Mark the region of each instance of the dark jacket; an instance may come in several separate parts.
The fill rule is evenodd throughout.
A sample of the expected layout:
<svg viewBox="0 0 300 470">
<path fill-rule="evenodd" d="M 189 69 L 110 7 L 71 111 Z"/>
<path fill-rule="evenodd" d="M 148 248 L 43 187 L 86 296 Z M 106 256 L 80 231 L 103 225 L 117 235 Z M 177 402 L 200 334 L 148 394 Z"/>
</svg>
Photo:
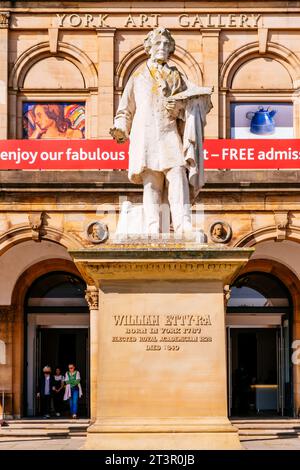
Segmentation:
<svg viewBox="0 0 300 470">
<path fill-rule="evenodd" d="M 43 374 L 40 378 L 38 383 L 37 392 L 38 394 L 39 392 L 41 396 L 44 396 L 45 392 L 45 375 Z M 50 384 L 49 382 L 50 390 L 50 395 L 54 394 L 52 389 L 55 385 L 55 381 L 53 376 L 51 374 L 50 377 Z"/>
</svg>

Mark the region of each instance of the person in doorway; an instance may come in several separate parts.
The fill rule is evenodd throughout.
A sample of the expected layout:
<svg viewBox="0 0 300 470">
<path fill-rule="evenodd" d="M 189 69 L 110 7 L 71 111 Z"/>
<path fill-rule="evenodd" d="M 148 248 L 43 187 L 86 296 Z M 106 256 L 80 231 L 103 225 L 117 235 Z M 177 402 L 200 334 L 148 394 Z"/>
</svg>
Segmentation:
<svg viewBox="0 0 300 470">
<path fill-rule="evenodd" d="M 81 380 L 80 373 L 72 362 L 68 366 L 68 370 L 65 375 L 65 384 L 66 384 L 64 396 L 64 400 L 69 400 L 70 407 L 70 411 L 72 416 L 72 418 L 76 419 L 78 410 L 78 401 L 82 394 L 82 388 L 80 382 Z"/>
<path fill-rule="evenodd" d="M 53 393 L 53 400 L 55 412 L 57 417 L 61 416 L 63 403 L 64 389 L 64 377 L 61 373 L 61 370 L 58 366 L 55 370 L 54 381 L 54 386 L 52 387 Z"/>
<path fill-rule="evenodd" d="M 240 415 L 248 414 L 249 410 L 250 395 L 251 389 L 251 378 L 245 366 L 241 365 L 235 372 L 235 388 L 237 400 L 237 410 Z"/>
<path fill-rule="evenodd" d="M 41 404 L 41 412 L 44 418 L 50 418 L 51 402 L 53 388 L 54 384 L 54 380 L 51 374 L 51 367 L 47 365 L 43 369 L 43 374 L 40 379 L 38 383 L 37 397 L 40 398 Z"/>
</svg>

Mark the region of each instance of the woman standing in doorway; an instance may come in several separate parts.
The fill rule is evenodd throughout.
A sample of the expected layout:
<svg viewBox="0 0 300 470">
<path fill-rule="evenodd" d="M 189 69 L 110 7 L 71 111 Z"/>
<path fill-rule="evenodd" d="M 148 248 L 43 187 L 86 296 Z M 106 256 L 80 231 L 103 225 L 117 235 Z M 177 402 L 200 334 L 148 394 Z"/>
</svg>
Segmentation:
<svg viewBox="0 0 300 470">
<path fill-rule="evenodd" d="M 61 369 L 57 367 L 55 370 L 54 380 L 53 393 L 53 399 L 55 412 L 57 417 L 61 416 L 62 410 L 64 391 L 64 377 L 61 373 Z"/>
<path fill-rule="evenodd" d="M 69 400 L 70 406 L 70 411 L 73 419 L 77 418 L 78 405 L 78 401 L 82 394 L 82 390 L 80 382 L 81 378 L 80 377 L 80 373 L 72 362 L 68 366 L 68 370 L 65 375 L 65 381 L 64 379 L 66 385 L 65 389 L 64 400 Z"/>
</svg>

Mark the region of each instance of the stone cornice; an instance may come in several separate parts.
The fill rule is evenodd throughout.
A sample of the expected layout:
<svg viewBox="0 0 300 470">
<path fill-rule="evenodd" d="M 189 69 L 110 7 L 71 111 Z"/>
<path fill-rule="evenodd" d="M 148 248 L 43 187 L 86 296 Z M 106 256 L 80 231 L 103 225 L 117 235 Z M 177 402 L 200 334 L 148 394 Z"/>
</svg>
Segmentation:
<svg viewBox="0 0 300 470">
<path fill-rule="evenodd" d="M 98 261 L 113 262 L 127 262 L 138 261 L 142 262 L 146 261 L 159 260 L 160 262 L 171 261 L 181 261 L 185 263 L 190 260 L 197 263 L 201 260 L 209 261 L 230 260 L 235 262 L 248 256 L 248 257 L 253 253 L 253 249 L 219 248 L 204 245 L 200 245 L 195 243 L 181 242 L 154 242 L 149 240 L 149 242 L 141 243 L 137 242 L 119 244 L 107 243 L 100 248 L 102 249 L 89 248 L 82 250 L 71 250 L 70 254 L 80 261 L 83 260 L 94 262 Z"/>
<path fill-rule="evenodd" d="M 12 170 L 8 172 L 5 170 L 0 171 L 1 189 L 9 192 L 26 190 L 41 191 L 61 190 L 64 191 L 74 191 L 74 189 L 90 191 L 94 191 L 113 190 L 118 191 L 122 188 L 136 192 L 141 190 L 142 186 L 131 183 L 128 179 L 127 175 L 127 171 L 75 171 L 69 170 L 67 182 L 65 172 L 55 171 L 44 172 Z M 242 171 L 242 170 L 229 171 L 207 170 L 205 175 L 206 183 L 202 191 L 229 188 L 233 188 L 247 190 L 264 190 L 268 189 L 273 190 L 300 190 L 300 170 L 291 171 L 287 170 L 251 170 Z"/>
<path fill-rule="evenodd" d="M 209 0 L 207 1 L 191 0 L 187 3 L 181 0 L 174 0 L 171 6 L 170 2 L 162 0 L 158 2 L 138 0 L 133 1 L 123 0 L 114 1 L 106 0 L 99 1 L 95 0 L 82 0 L 78 8 L 78 2 L 71 1 L 55 2 L 45 1 L 30 1 L 30 8 L 26 5 L 28 1 L 18 1 L 12 9 L 10 1 L 3 2 L 3 10 L 7 10 L 13 12 L 26 12 L 34 10 L 45 12 L 51 12 L 56 11 L 73 13 L 82 10 L 95 12 L 111 10 L 115 12 L 123 12 L 126 7 L 132 12 L 144 10 L 159 11 L 172 11 L 176 8 L 181 11 L 197 11 L 202 12 L 223 10 L 223 12 L 242 11 L 252 11 L 255 9 L 268 12 L 274 10 L 277 12 L 288 11 L 297 11 L 300 7 L 300 2 L 295 0 L 291 2 L 272 0 L 263 1 L 261 0 L 253 0 L 248 4 L 244 1 L 235 2 L 231 0 L 217 1 Z M 158 4 L 154 8 L 154 3 Z"/>
<path fill-rule="evenodd" d="M 211 281 L 217 280 L 228 284 L 234 274 L 245 265 L 253 251 L 248 249 L 217 249 L 209 247 L 203 247 L 196 250 L 192 248 L 165 247 L 156 249 L 149 244 L 148 249 L 144 243 L 143 247 L 120 249 L 111 247 L 99 250 L 71 250 L 70 253 L 77 267 L 87 282 L 99 285 L 102 281 L 109 280 L 151 280 L 155 281 L 166 280 L 187 280 L 196 281 L 200 280 Z"/>
<path fill-rule="evenodd" d="M 250 3 L 244 2 L 195 2 L 175 1 L 173 5 L 168 2 L 131 2 L 127 1 L 121 2 L 83 2 L 79 4 L 74 2 L 30 2 L 30 7 L 24 6 L 25 2 L 17 2 L 14 7 L 2 7 L 3 11 L 10 12 L 14 19 L 11 23 L 11 29 L 47 29 L 51 27 L 61 27 L 68 30 L 80 29 L 94 31 L 97 27 L 135 30 L 147 30 L 151 27 L 164 26 L 171 29 L 199 31 L 199 27 L 210 28 L 210 27 L 231 30 L 256 30 L 260 27 L 295 30 L 299 29 L 300 2 L 255 1 Z M 30 21 L 27 26 L 27 17 L 34 15 L 36 21 Z M 79 18 L 80 15 L 88 15 L 85 19 Z M 203 21 L 199 19 L 203 15 Z M 92 16 L 96 17 L 94 22 Z M 67 17 L 71 17 L 71 22 Z"/>
</svg>

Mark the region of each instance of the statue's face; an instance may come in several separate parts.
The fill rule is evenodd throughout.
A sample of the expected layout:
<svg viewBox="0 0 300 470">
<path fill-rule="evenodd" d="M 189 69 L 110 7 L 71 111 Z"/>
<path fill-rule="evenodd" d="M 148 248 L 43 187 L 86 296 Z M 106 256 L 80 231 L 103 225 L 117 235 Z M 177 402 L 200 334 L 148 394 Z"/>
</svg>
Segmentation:
<svg viewBox="0 0 300 470">
<path fill-rule="evenodd" d="M 162 35 L 158 35 L 154 40 L 151 47 L 150 52 L 150 56 L 152 61 L 154 61 L 162 63 L 167 62 L 168 59 L 170 54 L 170 43 L 167 37 L 166 37 Z"/>
</svg>

